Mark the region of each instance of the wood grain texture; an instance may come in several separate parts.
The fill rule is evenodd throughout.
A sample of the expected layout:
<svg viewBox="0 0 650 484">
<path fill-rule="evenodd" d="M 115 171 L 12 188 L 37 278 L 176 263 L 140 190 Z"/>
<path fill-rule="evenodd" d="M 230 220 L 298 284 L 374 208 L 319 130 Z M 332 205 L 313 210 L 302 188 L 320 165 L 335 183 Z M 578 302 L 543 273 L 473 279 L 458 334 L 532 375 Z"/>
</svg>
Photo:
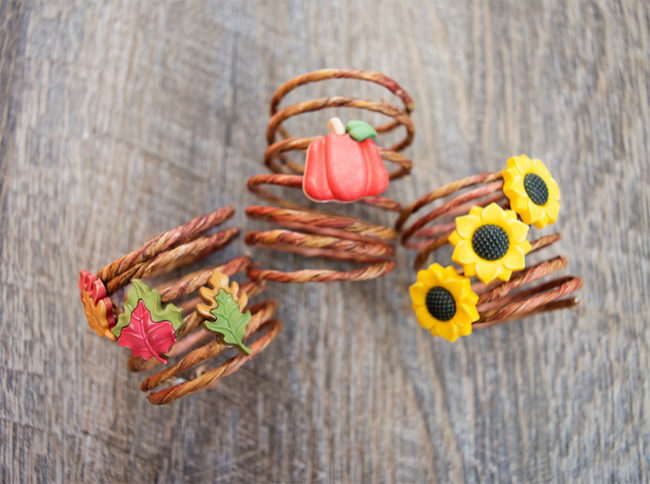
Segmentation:
<svg viewBox="0 0 650 484">
<path fill-rule="evenodd" d="M 0 347 L 0 481 L 270 482 L 647 481 L 650 462 L 650 298 L 650 226 L 650 7 L 643 0 L 543 1 L 498 0 L 492 1 L 182 1 L 0 0 Z M 415 161 L 413 175 L 393 184 L 387 194 L 407 203 L 438 185 L 472 173 L 500 169 L 508 156 L 523 152 L 545 160 L 564 191 L 559 226 L 571 272 L 585 277 L 581 309 L 540 316 L 481 331 L 452 345 L 426 336 L 410 314 L 407 291 L 413 254 L 398 250 L 396 271 L 378 281 L 270 287 L 286 329 L 266 351 L 216 388 L 163 408 L 152 407 L 138 388 L 139 378 L 126 371 L 124 350 L 97 338 L 84 321 L 76 285 L 79 269 L 98 269 L 151 236 L 229 202 L 237 207 L 236 224 L 249 227 L 243 208 L 257 201 L 244 189 L 247 177 L 263 171 L 264 133 L 270 96 L 281 83 L 300 73 L 323 67 L 351 67 L 381 71 L 399 81 L 415 99 L 416 142 L 407 152 Z M 262 265 L 283 264 L 289 271 L 304 266 L 302 258 L 253 250 Z M 392 223 L 392 216 L 368 209 L 367 216 L 378 222 Z M 241 240 L 225 250 L 224 259 L 247 250 Z M 318 132 L 318 118 L 296 128 Z"/>
</svg>

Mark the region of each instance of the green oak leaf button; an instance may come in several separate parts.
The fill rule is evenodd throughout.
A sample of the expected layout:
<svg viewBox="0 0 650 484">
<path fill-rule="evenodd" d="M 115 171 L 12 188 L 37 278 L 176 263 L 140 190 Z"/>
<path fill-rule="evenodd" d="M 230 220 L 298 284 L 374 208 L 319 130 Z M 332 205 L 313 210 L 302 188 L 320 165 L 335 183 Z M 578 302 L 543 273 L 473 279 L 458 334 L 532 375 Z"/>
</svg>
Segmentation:
<svg viewBox="0 0 650 484">
<path fill-rule="evenodd" d="M 230 344 L 235 345 L 245 353 L 250 355 L 251 351 L 242 341 L 245 333 L 245 329 L 251 318 L 251 312 L 242 313 L 238 304 L 229 293 L 221 289 L 215 298 L 214 298 L 218 306 L 209 312 L 217 319 L 214 321 L 205 320 L 204 324 L 207 330 L 220 334 L 224 342 Z"/>
</svg>

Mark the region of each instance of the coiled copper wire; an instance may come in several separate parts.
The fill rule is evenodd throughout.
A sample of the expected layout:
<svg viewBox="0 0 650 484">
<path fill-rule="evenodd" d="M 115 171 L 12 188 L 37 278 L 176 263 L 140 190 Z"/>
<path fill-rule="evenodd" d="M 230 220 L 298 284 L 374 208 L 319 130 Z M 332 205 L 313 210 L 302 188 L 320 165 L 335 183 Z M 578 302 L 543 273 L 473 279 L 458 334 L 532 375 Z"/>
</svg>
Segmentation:
<svg viewBox="0 0 650 484">
<path fill-rule="evenodd" d="M 207 361 L 231 347 L 224 344 L 211 332 L 202 327 L 202 318 L 194 311 L 200 300 L 195 294 L 208 280 L 216 269 L 229 276 L 246 271 L 253 264 L 249 256 L 239 256 L 216 266 L 197 271 L 158 287 L 162 303 L 176 302 L 184 313 L 184 322 L 177 334 L 177 340 L 168 353 L 170 361 L 163 369 L 145 379 L 140 386 L 142 392 L 150 392 L 147 400 L 156 405 L 165 404 L 209 386 L 215 385 L 221 378 L 234 372 L 266 348 L 282 329 L 282 322 L 272 318 L 278 304 L 272 299 L 250 305 L 245 309 L 251 311 L 252 317 L 246 328 L 245 340 L 254 340 L 248 344 L 251 351 L 249 355 L 237 354 L 215 368 L 207 368 Z M 97 275 L 107 288 L 107 295 L 113 299 L 113 308 L 120 295 L 116 293 L 136 278 L 149 278 L 163 274 L 196 261 L 224 247 L 238 236 L 239 228 L 227 228 L 213 234 L 206 235 L 210 229 L 221 224 L 235 213 L 232 206 L 226 206 L 153 238 L 138 249 L 124 256 L 100 270 Z M 127 367 L 135 372 L 153 369 L 161 364 L 154 358 L 146 360 L 140 357 L 129 357 Z M 242 284 L 240 290 L 251 298 L 263 292 L 265 286 L 262 281 L 248 281 Z M 166 383 L 168 388 L 153 390 Z"/>
<path fill-rule="evenodd" d="M 282 124 L 294 116 L 329 108 L 353 107 L 381 114 L 390 118 L 390 122 L 375 127 L 378 134 L 389 133 L 403 125 L 405 132 L 404 138 L 388 148 L 378 147 L 382 158 L 396 168 L 388 172 L 391 180 L 407 175 L 413 164 L 399 152 L 412 144 L 414 128 L 410 115 L 414 104 L 409 95 L 394 81 L 381 73 L 348 69 L 323 69 L 296 77 L 280 87 L 272 97 L 266 135 L 268 146 L 264 156 L 264 164 L 274 173 L 255 175 L 248 180 L 249 190 L 275 206 L 252 205 L 245 210 L 249 217 L 273 223 L 280 227 L 273 230 L 247 232 L 245 239 L 247 244 L 288 252 L 298 253 L 310 257 L 321 257 L 364 264 L 361 268 L 345 271 L 325 269 L 308 269 L 291 272 L 253 267 L 248 270 L 248 276 L 255 280 L 272 280 L 278 282 L 326 282 L 340 280 L 356 281 L 376 278 L 391 271 L 395 266 L 393 241 L 397 238 L 397 232 L 393 229 L 323 210 L 312 209 L 302 203 L 296 203 L 275 195 L 264 186 L 272 186 L 301 189 L 304 169 L 304 153 L 310 143 L 320 136 L 293 137 Z M 353 79 L 379 84 L 401 99 L 402 106 L 394 106 L 383 101 L 374 101 L 345 96 L 335 96 L 299 102 L 280 109 L 280 103 L 287 94 L 300 86 L 315 82 L 330 81 L 336 79 Z M 401 206 L 397 201 L 382 197 L 366 197 L 358 202 L 399 213 Z"/>
<path fill-rule="evenodd" d="M 402 210 L 395 226 L 401 234 L 401 242 L 405 247 L 417 250 L 413 270 L 421 269 L 432 254 L 447 244 L 449 237 L 455 229 L 454 217 L 468 213 L 472 206 L 485 206 L 494 202 L 505 208 L 509 208 L 508 200 L 502 190 L 503 182 L 501 172 L 493 172 L 466 177 L 443 186 L 423 196 Z M 582 278 L 574 276 L 561 276 L 536 285 L 534 283 L 567 267 L 567 259 L 561 254 L 513 273 L 508 282 L 495 281 L 487 285 L 477 282 L 471 286 L 479 297 L 477 307 L 480 319 L 471 326 L 477 329 L 523 317 L 531 314 L 576 306 L 579 302 L 575 296 L 569 296 L 583 286 Z M 531 242 L 532 249 L 529 255 L 551 245 L 560 240 L 560 233 L 540 237 Z M 406 227 L 406 222 L 416 212 L 436 202 L 442 202 Z"/>
</svg>

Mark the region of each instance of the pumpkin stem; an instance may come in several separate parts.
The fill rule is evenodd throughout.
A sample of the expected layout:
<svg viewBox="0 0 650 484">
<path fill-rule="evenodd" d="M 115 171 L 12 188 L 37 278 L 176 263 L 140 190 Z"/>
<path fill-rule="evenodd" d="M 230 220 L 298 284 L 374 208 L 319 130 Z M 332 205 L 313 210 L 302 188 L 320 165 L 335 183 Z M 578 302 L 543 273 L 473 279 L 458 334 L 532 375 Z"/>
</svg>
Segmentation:
<svg viewBox="0 0 650 484">
<path fill-rule="evenodd" d="M 328 122 L 328 127 L 332 133 L 339 135 L 344 135 L 345 133 L 345 127 L 340 118 L 336 117 L 332 117 Z"/>
</svg>

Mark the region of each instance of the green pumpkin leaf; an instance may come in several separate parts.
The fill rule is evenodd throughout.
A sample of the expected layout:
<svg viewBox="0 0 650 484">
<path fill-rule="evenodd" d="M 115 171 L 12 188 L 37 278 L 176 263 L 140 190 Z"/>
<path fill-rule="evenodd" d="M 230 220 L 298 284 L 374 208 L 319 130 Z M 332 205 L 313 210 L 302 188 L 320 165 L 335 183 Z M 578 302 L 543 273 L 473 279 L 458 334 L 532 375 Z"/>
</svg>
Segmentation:
<svg viewBox="0 0 650 484">
<path fill-rule="evenodd" d="M 346 131 L 352 138 L 358 142 L 362 142 L 368 139 L 374 139 L 377 135 L 376 130 L 369 124 L 365 122 L 358 120 L 351 120 L 346 125 Z"/>
<path fill-rule="evenodd" d="M 245 329 L 251 318 L 251 312 L 242 313 L 238 304 L 229 293 L 221 288 L 214 299 L 218 306 L 209 312 L 217 319 L 214 321 L 204 320 L 204 326 L 209 330 L 218 333 L 222 336 L 224 342 L 230 344 L 237 346 L 240 350 L 247 354 L 252 352 L 242 341 L 245 333 Z"/>
<path fill-rule="evenodd" d="M 139 301 L 143 301 L 144 304 L 154 322 L 169 321 L 176 332 L 183 324 L 182 312 L 180 308 L 170 303 L 163 310 L 160 295 L 157 289 L 152 290 L 144 283 L 138 279 L 132 279 L 132 286 L 129 291 L 124 306 L 124 310 L 119 316 L 116 326 L 112 329 L 112 333 L 119 338 L 122 330 L 130 324 L 131 319 L 131 315 L 137 306 Z"/>
</svg>

